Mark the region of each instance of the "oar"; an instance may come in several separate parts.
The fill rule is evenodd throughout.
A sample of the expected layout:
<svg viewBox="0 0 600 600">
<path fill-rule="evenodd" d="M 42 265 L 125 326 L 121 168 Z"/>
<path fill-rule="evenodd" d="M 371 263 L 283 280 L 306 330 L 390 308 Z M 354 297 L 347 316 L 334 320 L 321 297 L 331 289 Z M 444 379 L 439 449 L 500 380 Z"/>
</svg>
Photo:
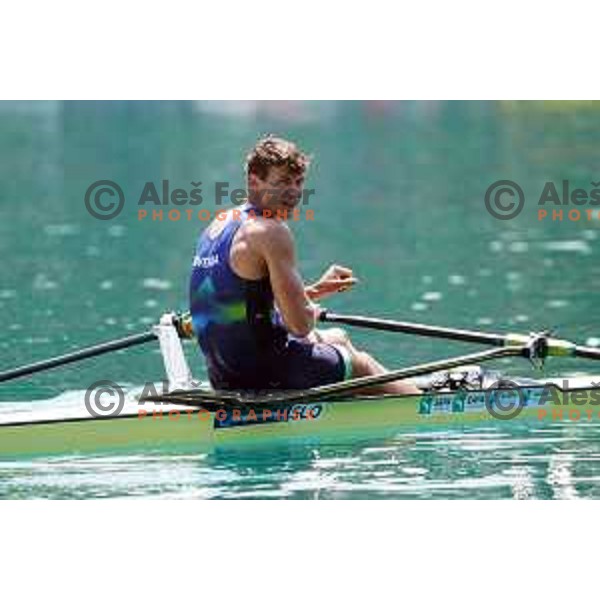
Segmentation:
<svg viewBox="0 0 600 600">
<path fill-rule="evenodd" d="M 154 332 L 150 331 L 110 341 L 84 348 L 48 359 L 5 371 L 0 373 L 0 382 L 4 382 L 28 375 L 52 369 L 56 367 L 79 361 L 111 352 L 146 343 L 156 339 Z"/>
<path fill-rule="evenodd" d="M 410 378 L 467 365 L 477 364 L 483 362 L 513 356 L 518 356 L 528 351 L 526 347 L 516 346 L 510 347 L 493 349 L 436 361 L 390 371 L 382 374 L 372 375 L 321 386 L 305 390 L 300 390 L 284 394 L 281 399 L 289 402 L 323 398 L 350 393 L 372 386 Z"/>
<path fill-rule="evenodd" d="M 251 405 L 266 405 L 281 402 L 289 403 L 294 402 L 312 400 L 316 401 L 334 396 L 346 395 L 373 386 L 432 373 L 441 370 L 445 370 L 511 356 L 518 356 L 528 352 L 527 346 L 515 346 L 492 349 L 390 371 L 381 374 L 365 376 L 358 378 L 303 390 L 297 390 L 285 392 L 278 392 L 271 390 L 268 396 L 258 397 L 248 394 L 229 392 L 213 391 L 198 389 L 174 392 L 157 398 L 148 398 L 144 400 L 153 401 L 168 401 L 178 404 L 194 406 L 202 406 L 202 402 L 206 400 L 217 401 L 227 404 L 234 404 L 247 403 Z"/>
<path fill-rule="evenodd" d="M 8 370 L 0 373 L 0 382 L 8 381 L 21 377 L 52 369 L 56 367 L 80 361 L 85 359 L 147 343 L 157 339 L 156 333 L 151 330 L 145 332 L 91 346 L 45 360 Z M 193 338 L 193 332 L 190 312 L 178 313 L 164 313 L 163 318 L 168 317 L 176 329 L 181 338 Z"/>
<path fill-rule="evenodd" d="M 375 330 L 405 333 L 416 335 L 503 347 L 528 344 L 535 340 L 535 334 L 526 335 L 513 333 L 503 334 L 435 326 L 416 323 L 352 315 L 343 315 L 323 311 L 320 316 L 320 321 L 343 324 Z M 596 360 L 600 360 L 600 349 L 584 346 L 580 346 L 568 341 L 556 338 L 547 337 L 543 334 L 538 338 L 544 342 L 544 356 L 572 356 Z"/>
</svg>

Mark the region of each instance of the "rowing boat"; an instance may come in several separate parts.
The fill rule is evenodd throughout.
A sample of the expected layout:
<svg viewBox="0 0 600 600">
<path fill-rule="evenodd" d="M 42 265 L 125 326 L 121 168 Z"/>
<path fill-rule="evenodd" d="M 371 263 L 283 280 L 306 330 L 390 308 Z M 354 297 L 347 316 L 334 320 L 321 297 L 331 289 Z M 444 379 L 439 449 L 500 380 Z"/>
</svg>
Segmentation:
<svg viewBox="0 0 600 600">
<path fill-rule="evenodd" d="M 286 442 L 392 434 L 402 429 L 420 429 L 444 426 L 450 427 L 526 418 L 537 421 L 588 421 L 600 419 L 600 388 L 596 386 L 593 377 L 574 377 L 562 379 L 510 379 L 482 368 L 478 363 L 505 356 L 524 356 L 535 362 L 554 355 L 600 359 L 600 351 L 551 338 L 544 334 L 521 336 L 483 333 L 392 321 L 330 315 L 324 319 L 364 327 L 462 340 L 497 346 L 493 349 L 307 390 L 280 391 L 251 395 L 239 392 L 214 391 L 194 380 L 183 353 L 181 339 L 189 335 L 184 318 L 168 313 L 151 331 L 1 373 L 0 381 L 5 381 L 158 338 L 169 384 L 166 393 L 156 393 L 156 387 L 118 391 L 119 401 L 103 413 L 91 405 L 89 392 L 71 393 L 69 402 L 51 401 L 6 405 L 0 413 L 0 454 L 3 458 L 122 451 L 183 449 L 199 452 L 222 446 L 243 446 L 277 440 Z M 422 395 L 386 396 L 349 395 L 352 391 L 395 379 L 412 378 L 423 391 Z"/>
<path fill-rule="evenodd" d="M 15 457 L 115 451 L 182 450 L 200 452 L 223 446 L 242 446 L 279 440 L 284 442 L 353 438 L 375 435 L 387 436 L 407 429 L 424 429 L 443 426 L 454 427 L 501 420 L 528 419 L 535 422 L 600 420 L 600 395 L 589 377 L 565 379 L 569 390 L 560 387 L 559 382 L 551 380 L 523 383 L 517 388 L 486 390 L 466 390 L 426 392 L 420 396 L 341 397 L 319 402 L 245 402 L 243 406 L 216 408 L 193 403 L 196 394 L 179 395 L 177 403 L 140 402 L 138 398 L 133 398 L 118 416 L 94 417 L 83 411 L 74 411 L 46 416 L 40 407 L 31 408 L 31 415 L 5 416 L 0 424 L 0 455 L 4 458 Z M 185 405 L 187 397 L 192 405 Z"/>
</svg>

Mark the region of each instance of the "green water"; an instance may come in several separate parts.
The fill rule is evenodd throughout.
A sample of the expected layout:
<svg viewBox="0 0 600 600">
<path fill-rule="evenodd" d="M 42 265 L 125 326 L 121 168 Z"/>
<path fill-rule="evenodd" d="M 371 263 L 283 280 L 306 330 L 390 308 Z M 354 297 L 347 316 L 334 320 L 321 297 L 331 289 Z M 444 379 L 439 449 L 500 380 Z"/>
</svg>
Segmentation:
<svg viewBox="0 0 600 600">
<path fill-rule="evenodd" d="M 23 103 L 3 102 L 0 106 L 0 305 L 4 321 L 0 343 L 1 369 L 44 358 L 73 348 L 147 329 L 164 309 L 186 307 L 188 270 L 201 221 L 139 221 L 137 199 L 147 181 L 191 190 L 191 182 L 202 180 L 206 209 L 216 209 L 210 191 L 218 181 L 229 181 L 230 188 L 243 187 L 243 155 L 261 133 L 274 132 L 293 138 L 315 156 L 307 186 L 315 189 L 315 221 L 294 224 L 301 270 L 309 281 L 333 261 L 352 266 L 362 282 L 354 291 L 331 299 L 327 306 L 339 311 L 391 316 L 430 323 L 504 331 L 552 328 L 582 343 L 600 338 L 599 290 L 599 221 L 538 221 L 536 201 L 547 180 L 589 190 L 600 177 L 600 105 L 570 103 L 235 103 L 113 102 Z M 0 465 L 0 497 L 83 497 L 132 495 L 208 497 L 551 497 L 563 494 L 598 497 L 594 482 L 598 474 L 598 423 L 537 426 L 506 424 L 431 434 L 404 431 L 390 439 L 346 445 L 324 444 L 269 448 L 247 455 L 215 453 L 207 456 L 137 455 L 6 463 Z M 134 384 L 161 377 L 162 363 L 156 348 L 142 347 L 0 386 L 0 401 L 49 399 L 104 378 Z M 471 346 L 385 334 L 353 332 L 354 340 L 393 368 L 475 349 Z M 528 198 L 522 213 L 514 220 L 498 221 L 487 213 L 483 199 L 488 185 L 501 178 L 515 180 Z M 105 179 L 119 183 L 127 199 L 122 213 L 111 222 L 92 219 L 82 200 L 90 183 Z M 593 363 L 555 359 L 545 367 L 548 374 L 597 372 Z M 531 374 L 526 361 L 508 360 L 492 365 L 513 374 Z M 196 376 L 205 377 L 204 367 L 192 346 L 187 353 Z"/>
</svg>

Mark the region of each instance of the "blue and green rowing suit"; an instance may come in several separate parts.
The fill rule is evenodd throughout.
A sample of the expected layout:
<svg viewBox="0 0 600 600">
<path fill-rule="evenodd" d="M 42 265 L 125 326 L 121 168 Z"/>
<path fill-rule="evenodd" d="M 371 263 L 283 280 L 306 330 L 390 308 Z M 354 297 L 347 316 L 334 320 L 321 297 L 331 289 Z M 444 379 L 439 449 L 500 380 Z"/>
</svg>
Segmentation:
<svg viewBox="0 0 600 600">
<path fill-rule="evenodd" d="M 340 381 L 346 377 L 349 369 L 347 354 L 344 349 L 324 343 L 313 344 L 289 334 L 274 306 L 273 292 L 268 277 L 258 280 L 243 279 L 234 272 L 229 261 L 231 245 L 237 230 L 249 218 L 258 218 L 256 209 L 248 204 L 235 211 L 229 211 L 224 221 L 216 221 L 202 233 L 197 243 L 190 283 L 190 307 L 195 334 L 206 360 L 210 382 L 215 389 L 257 390 L 282 389 L 302 389 Z"/>
</svg>

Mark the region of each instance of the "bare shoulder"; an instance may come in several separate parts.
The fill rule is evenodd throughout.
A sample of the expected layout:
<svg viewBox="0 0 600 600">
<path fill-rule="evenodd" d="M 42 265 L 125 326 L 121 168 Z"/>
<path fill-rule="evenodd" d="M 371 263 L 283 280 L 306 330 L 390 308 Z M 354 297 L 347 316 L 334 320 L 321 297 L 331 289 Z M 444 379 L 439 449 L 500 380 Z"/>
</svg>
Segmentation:
<svg viewBox="0 0 600 600">
<path fill-rule="evenodd" d="M 248 220 L 244 227 L 244 234 L 249 243 L 258 248 L 271 250 L 278 249 L 287 249 L 293 247 L 293 235 L 287 224 L 283 221 L 275 219 L 261 219 Z"/>
</svg>

